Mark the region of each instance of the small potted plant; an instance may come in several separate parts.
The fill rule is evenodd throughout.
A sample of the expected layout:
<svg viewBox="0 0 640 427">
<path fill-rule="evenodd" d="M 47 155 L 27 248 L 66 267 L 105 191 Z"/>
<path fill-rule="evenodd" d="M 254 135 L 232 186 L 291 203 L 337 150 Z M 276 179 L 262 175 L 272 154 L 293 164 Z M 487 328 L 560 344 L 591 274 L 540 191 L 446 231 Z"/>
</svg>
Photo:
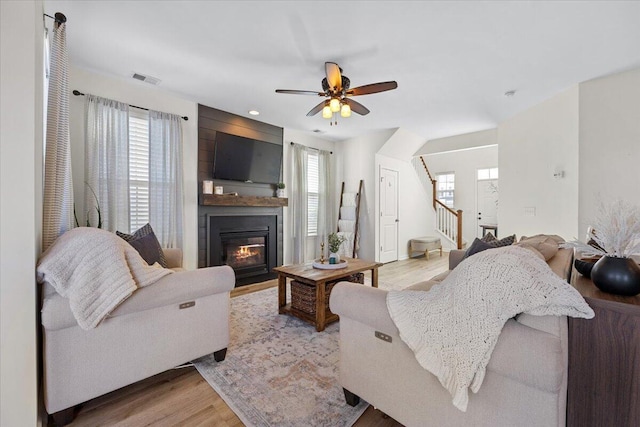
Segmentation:
<svg viewBox="0 0 640 427">
<path fill-rule="evenodd" d="M 347 239 L 343 236 L 341 236 L 336 233 L 331 233 L 328 237 L 329 253 L 330 251 L 329 258 L 329 264 L 335 264 L 340 262 L 340 257 L 338 253 L 341 245 Z"/>
<path fill-rule="evenodd" d="M 286 197 L 285 196 L 285 192 L 284 190 L 286 186 L 285 183 L 281 182 L 276 185 L 277 189 L 276 193 L 277 197 L 282 198 Z"/>
</svg>

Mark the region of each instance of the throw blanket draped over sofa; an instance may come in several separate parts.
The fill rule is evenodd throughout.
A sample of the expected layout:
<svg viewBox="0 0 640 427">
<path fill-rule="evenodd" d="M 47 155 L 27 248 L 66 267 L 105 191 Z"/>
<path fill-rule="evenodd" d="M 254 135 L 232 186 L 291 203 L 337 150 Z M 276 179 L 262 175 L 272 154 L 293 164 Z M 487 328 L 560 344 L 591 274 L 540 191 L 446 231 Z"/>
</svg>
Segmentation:
<svg viewBox="0 0 640 427">
<path fill-rule="evenodd" d="M 401 339 L 412 349 L 419 364 L 435 375 L 452 396 L 454 405 L 462 411 L 466 411 L 468 400 L 468 388 L 476 393 L 482 384 L 486 368 L 501 331 L 507 320 L 521 313 L 536 315 L 565 315 L 583 318 L 592 318 L 594 313 L 577 291 L 555 274 L 543 260 L 531 254 L 530 250 L 520 247 L 510 246 L 486 251 L 468 258 L 455 268 L 439 285 L 435 285 L 429 292 L 415 291 L 397 291 L 388 293 L 387 306 L 391 317 L 399 330 Z"/>
<path fill-rule="evenodd" d="M 38 281 L 50 283 L 60 295 L 69 299 L 71 309 L 80 327 L 85 330 L 94 328 L 113 310 L 138 288 L 152 284 L 172 271 L 155 264 L 150 266 L 131 245 L 113 233 L 100 229 L 88 227 L 78 227 L 67 232 L 58 238 L 55 242 L 40 258 L 37 268 Z"/>
</svg>

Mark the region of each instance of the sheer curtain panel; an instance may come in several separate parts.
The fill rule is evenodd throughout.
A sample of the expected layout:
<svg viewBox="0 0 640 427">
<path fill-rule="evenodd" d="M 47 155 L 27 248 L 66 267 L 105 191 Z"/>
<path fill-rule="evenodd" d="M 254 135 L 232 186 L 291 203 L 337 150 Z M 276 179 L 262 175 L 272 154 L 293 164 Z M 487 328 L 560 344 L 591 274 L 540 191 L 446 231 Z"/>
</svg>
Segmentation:
<svg viewBox="0 0 640 427">
<path fill-rule="evenodd" d="M 292 175 L 291 206 L 290 210 L 292 229 L 292 263 L 298 263 L 305 262 L 306 258 L 307 222 L 308 220 L 307 203 L 307 148 L 298 144 L 293 144 L 292 149 Z"/>
<path fill-rule="evenodd" d="M 182 247 L 183 200 L 182 145 L 182 138 L 181 117 L 176 115 L 154 111 L 149 111 L 149 214 L 150 222 L 160 243 L 164 247 Z"/>
<path fill-rule="evenodd" d="M 85 97 L 85 179 L 86 183 L 84 192 L 86 220 L 94 227 L 98 225 L 98 214 L 96 200 L 99 205 L 102 219 L 102 228 L 111 231 L 132 232 L 129 228 L 129 139 L 129 105 L 123 103 L 88 94 Z"/>
<path fill-rule="evenodd" d="M 319 180 L 318 197 L 318 214 L 317 235 L 319 240 L 314 253 L 315 258 L 320 258 L 320 242 L 323 241 L 327 244 L 327 239 L 329 234 L 336 231 L 334 216 L 334 199 L 332 190 L 333 186 L 333 182 L 331 170 L 331 152 L 319 149 L 318 154 L 318 176 Z"/>
<path fill-rule="evenodd" d="M 320 258 L 320 243 L 324 241 L 326 253 L 327 236 L 335 230 L 334 211 L 333 182 L 331 162 L 331 155 L 329 151 L 312 149 L 299 144 L 293 144 L 292 167 L 292 174 L 293 178 L 290 202 L 291 206 L 293 248 L 292 253 L 294 263 L 302 263 L 314 258 Z M 309 215 L 310 210 L 309 205 L 309 154 L 317 158 L 318 187 L 317 200 L 317 215 Z M 307 253 L 307 237 L 316 237 L 316 241 L 312 253 Z M 307 222 L 313 220 L 317 221 L 314 228 Z M 311 234 L 309 230 L 315 230 L 315 235 Z"/>
<path fill-rule="evenodd" d="M 43 249 L 48 248 L 57 237 L 74 226 L 73 211 L 74 207 L 71 162 L 69 123 L 68 59 L 66 40 L 66 23 L 59 24 L 56 22 L 50 50 L 49 69 L 49 85 L 48 90 L 44 184 L 43 217 Z"/>
</svg>

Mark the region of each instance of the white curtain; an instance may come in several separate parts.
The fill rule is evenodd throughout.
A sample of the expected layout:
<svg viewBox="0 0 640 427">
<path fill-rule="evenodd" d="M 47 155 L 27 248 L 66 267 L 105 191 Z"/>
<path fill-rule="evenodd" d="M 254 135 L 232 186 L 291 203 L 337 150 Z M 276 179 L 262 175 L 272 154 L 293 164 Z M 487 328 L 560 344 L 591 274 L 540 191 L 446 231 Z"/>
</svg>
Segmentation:
<svg viewBox="0 0 640 427">
<path fill-rule="evenodd" d="M 182 120 L 180 116 L 154 111 L 149 111 L 149 220 L 162 247 L 182 247 L 183 203 L 182 143 Z"/>
<path fill-rule="evenodd" d="M 292 263 L 299 263 L 305 262 L 306 258 L 307 222 L 308 218 L 307 207 L 307 151 L 306 147 L 294 143 L 292 153 L 292 178 L 291 203 L 290 214 L 292 226 Z"/>
<path fill-rule="evenodd" d="M 73 211 L 74 202 L 73 197 L 69 125 L 68 57 L 66 42 L 66 23 L 56 24 L 50 49 L 46 136 L 43 212 L 43 249 L 49 247 L 57 237 L 74 226 Z"/>
<path fill-rule="evenodd" d="M 292 173 L 293 181 L 290 201 L 291 205 L 290 209 L 292 221 L 292 263 L 302 263 L 311 258 L 320 258 L 320 242 L 325 242 L 325 252 L 327 252 L 327 236 L 335 230 L 334 213 L 333 180 L 331 170 L 331 155 L 328 151 L 312 149 L 299 144 L 293 144 L 292 167 Z M 308 166 L 308 155 L 311 152 L 318 155 L 318 203 L 317 244 L 313 245 L 315 249 L 312 254 L 307 254 L 308 222 L 308 190 L 307 186 Z"/>
<path fill-rule="evenodd" d="M 111 231 L 129 232 L 129 105 L 123 103 L 87 94 L 85 98 L 85 182 L 85 214 L 89 225 L 94 227 L 98 226 L 98 219 L 97 204 L 99 205 L 102 222 L 102 228 Z"/>
<path fill-rule="evenodd" d="M 335 215 L 334 209 L 333 184 L 331 169 L 331 152 L 319 149 L 318 154 L 319 187 L 318 202 L 318 222 L 317 226 L 319 243 L 313 246 L 316 248 L 314 255 L 315 258 L 320 258 L 320 241 L 324 241 L 326 245 L 328 235 L 336 231 L 335 223 L 334 219 Z M 328 249 L 325 245 L 325 250 L 329 250 Z"/>
</svg>

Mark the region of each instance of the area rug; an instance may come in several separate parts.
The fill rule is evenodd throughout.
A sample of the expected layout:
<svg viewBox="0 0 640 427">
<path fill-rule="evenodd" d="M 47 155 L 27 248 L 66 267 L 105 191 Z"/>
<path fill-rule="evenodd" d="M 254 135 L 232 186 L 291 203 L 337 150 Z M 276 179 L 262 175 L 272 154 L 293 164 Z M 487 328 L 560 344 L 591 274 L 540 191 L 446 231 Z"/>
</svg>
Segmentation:
<svg viewBox="0 0 640 427">
<path fill-rule="evenodd" d="M 343 392 L 338 382 L 339 340 L 339 322 L 331 324 L 322 332 L 316 332 L 315 327 L 289 315 L 279 315 L 277 308 L 277 287 L 231 299 L 231 339 L 224 362 L 216 363 L 212 354 L 199 359 L 193 363 L 203 377 L 247 426 L 351 426 L 362 414 L 368 405 L 364 400 L 354 408 L 345 403 Z"/>
</svg>

